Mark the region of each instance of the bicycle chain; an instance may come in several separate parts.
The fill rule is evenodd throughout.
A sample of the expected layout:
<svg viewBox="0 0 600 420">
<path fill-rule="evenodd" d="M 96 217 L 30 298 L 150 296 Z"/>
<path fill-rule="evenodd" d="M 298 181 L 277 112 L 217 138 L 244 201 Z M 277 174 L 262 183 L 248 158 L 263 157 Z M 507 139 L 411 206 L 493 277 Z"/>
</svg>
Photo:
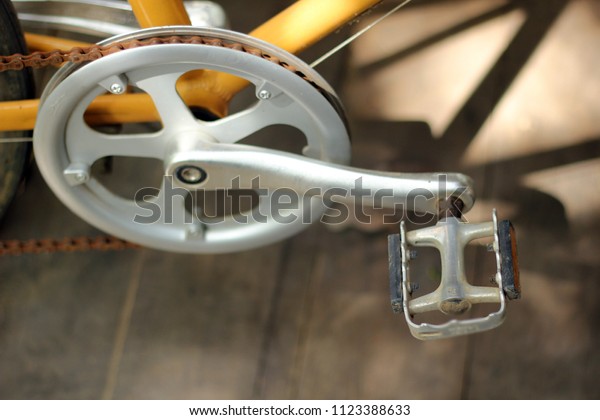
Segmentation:
<svg viewBox="0 0 600 420">
<path fill-rule="evenodd" d="M 168 36 L 164 37 L 154 37 L 142 40 L 133 40 L 125 42 L 111 44 L 106 46 L 94 45 L 87 47 L 75 47 L 69 51 L 55 50 L 48 52 L 34 52 L 26 55 L 20 54 L 15 54 L 8 56 L 0 56 L 0 72 L 12 70 L 17 71 L 29 68 L 37 69 L 52 66 L 57 67 L 67 62 L 80 63 L 93 61 L 108 55 L 129 49 L 153 45 L 174 44 L 201 44 L 219 47 L 229 48 L 251 54 L 270 61 L 287 69 L 302 78 L 327 97 L 328 93 L 305 75 L 289 64 L 258 49 L 239 43 L 212 37 L 194 36 Z M 0 240 L 0 256 L 62 252 L 69 252 L 95 250 L 107 251 L 112 250 L 138 249 L 142 246 L 111 236 L 101 236 L 97 237 L 79 237 L 58 239 Z"/>
<path fill-rule="evenodd" d="M 95 250 L 106 251 L 114 250 L 137 249 L 143 248 L 141 246 L 112 236 L 98 236 L 96 237 L 75 237 L 59 239 L 42 239 L 38 240 L 34 239 L 22 241 L 20 240 L 6 240 L 0 241 L 0 256 L 18 256 L 24 254 L 35 254 L 61 252 L 69 252 Z"/>
<path fill-rule="evenodd" d="M 243 44 L 213 37 L 195 36 L 165 36 L 163 37 L 154 37 L 142 40 L 134 40 L 123 42 L 117 42 L 106 46 L 94 45 L 86 47 L 74 47 L 70 51 L 56 50 L 45 52 L 34 52 L 26 55 L 22 54 L 15 54 L 8 56 L 0 56 L 0 72 L 11 70 L 19 71 L 28 68 L 36 69 L 53 66 L 57 67 L 67 62 L 78 63 L 93 61 L 108 55 L 134 48 L 156 45 L 173 44 L 200 44 L 233 49 L 254 55 L 272 62 L 283 67 L 299 76 L 321 91 L 323 90 L 305 75 L 289 64 L 256 48 Z"/>
</svg>

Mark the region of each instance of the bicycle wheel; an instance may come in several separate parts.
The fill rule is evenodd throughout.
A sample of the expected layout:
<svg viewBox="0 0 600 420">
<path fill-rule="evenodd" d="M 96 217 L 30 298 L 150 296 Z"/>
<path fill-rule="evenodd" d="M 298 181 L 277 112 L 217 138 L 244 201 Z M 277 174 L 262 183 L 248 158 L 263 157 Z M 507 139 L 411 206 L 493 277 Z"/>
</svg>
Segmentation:
<svg viewBox="0 0 600 420">
<path fill-rule="evenodd" d="M 0 218 L 2 218 L 14 195 L 22 177 L 30 152 L 30 143 L 6 143 L 0 145 Z M 8 0 L 0 0 L 0 51 L 0 55 L 7 55 L 27 52 L 22 32 L 12 3 Z M 0 73 L 0 101 L 6 101 L 32 98 L 34 93 L 32 76 L 30 71 L 9 71 Z M 0 138 L 22 137 L 30 135 L 26 132 L 0 132 Z"/>
</svg>

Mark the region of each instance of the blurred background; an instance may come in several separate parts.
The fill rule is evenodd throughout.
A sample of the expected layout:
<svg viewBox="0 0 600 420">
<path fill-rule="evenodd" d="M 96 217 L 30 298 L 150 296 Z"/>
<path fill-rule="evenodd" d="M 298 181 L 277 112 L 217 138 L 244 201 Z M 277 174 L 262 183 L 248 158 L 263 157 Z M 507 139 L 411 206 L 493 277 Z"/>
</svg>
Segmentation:
<svg viewBox="0 0 600 420">
<path fill-rule="evenodd" d="M 489 221 L 493 207 L 517 227 L 523 299 L 509 303 L 507 319 L 502 327 L 479 335 L 425 343 L 412 338 L 402 316 L 392 314 L 388 294 L 387 235 L 398 228 L 375 221 L 370 227 L 351 222 L 334 230 L 317 224 L 290 240 L 251 251 L 225 255 L 180 255 L 146 249 L 0 257 L 0 397 L 14 399 L 144 398 L 177 399 L 363 399 L 541 399 L 600 398 L 600 187 L 600 0 L 415 0 L 317 68 L 336 88 L 346 108 L 353 139 L 353 164 L 358 167 L 391 171 L 458 171 L 475 178 L 478 201 L 467 217 L 469 221 Z M 54 197 L 35 168 L 0 226 L 0 239 L 22 239 L 99 234 L 95 229 L 76 217 Z M 247 32 L 292 1 L 263 0 L 257 8 L 242 0 L 221 0 L 232 30 Z M 397 4 L 390 0 L 301 55 L 308 63 Z M 470 252 L 468 274 L 471 279 L 486 279 L 495 272 L 493 257 L 483 249 Z M 426 276 L 436 266 L 432 255 L 416 258 Z"/>
</svg>

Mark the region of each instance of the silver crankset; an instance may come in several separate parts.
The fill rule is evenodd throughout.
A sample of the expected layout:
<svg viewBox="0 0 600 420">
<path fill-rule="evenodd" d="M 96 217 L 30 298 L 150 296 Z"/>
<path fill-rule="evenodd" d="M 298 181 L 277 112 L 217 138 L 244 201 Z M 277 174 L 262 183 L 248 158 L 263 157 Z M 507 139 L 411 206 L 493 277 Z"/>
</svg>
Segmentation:
<svg viewBox="0 0 600 420">
<path fill-rule="evenodd" d="M 149 46 L 131 49 L 82 65 L 68 65 L 62 68 L 49 83 L 43 94 L 34 134 L 34 150 L 42 174 L 55 193 L 71 210 L 90 223 L 112 234 L 149 247 L 178 252 L 199 253 L 231 252 L 253 248 L 283 239 L 298 232 L 320 217 L 326 208 L 320 200 L 310 200 L 301 208 L 290 211 L 285 223 L 278 223 L 269 212 L 273 192 L 260 196 L 255 212 L 266 216 L 259 218 L 224 217 L 217 222 L 204 223 L 185 204 L 186 191 L 195 188 L 219 190 L 253 188 L 254 184 L 240 172 L 244 165 L 259 164 L 254 172 L 257 176 L 273 157 L 267 150 L 256 149 L 260 156 L 241 156 L 236 150 L 247 150 L 235 144 L 265 127 L 277 124 L 295 127 L 305 135 L 304 154 L 314 159 L 345 164 L 350 154 L 348 135 L 334 91 L 316 72 L 294 56 L 257 39 L 227 30 L 184 27 L 171 27 L 140 31 L 108 40 L 104 44 L 169 35 L 210 37 L 240 44 L 277 58 L 302 73 L 304 78 L 270 60 L 236 49 L 204 44 L 174 44 Z M 254 85 L 258 101 L 255 105 L 216 121 L 203 121 L 195 117 L 177 93 L 176 83 L 183 74 L 200 69 L 225 72 L 247 79 Z M 97 96 L 107 92 L 120 93 L 130 86 L 150 94 L 164 126 L 157 132 L 141 134 L 109 134 L 95 130 L 85 122 L 85 110 Z M 90 170 L 95 162 L 107 156 L 141 157 L 159 160 L 164 165 L 164 180 L 155 197 L 125 198 L 113 193 L 95 178 Z M 274 177 L 266 174 L 260 176 L 261 187 L 270 188 L 269 180 L 283 181 L 283 172 Z M 217 154 L 231 150 L 232 161 L 220 161 Z M 193 178 L 199 174 L 207 174 L 204 184 Z M 158 216 L 149 222 L 153 215 L 147 212 L 158 208 Z M 320 88 L 315 89 L 309 80 Z"/>
<path fill-rule="evenodd" d="M 169 35 L 210 37 L 260 50 L 262 54 L 251 54 L 242 49 L 200 43 L 155 45 L 125 50 L 85 64 L 64 66 L 49 83 L 42 97 L 34 134 L 34 150 L 41 173 L 57 196 L 75 213 L 90 223 L 112 234 L 149 247 L 170 251 L 193 253 L 220 253 L 250 249 L 289 237 L 320 218 L 333 201 L 355 205 L 374 204 L 387 208 L 398 208 L 437 215 L 448 202 L 460 203 L 461 212 L 467 212 L 474 203 L 472 181 L 467 176 L 456 173 L 399 174 L 355 169 L 347 166 L 350 154 L 348 134 L 340 104 L 331 87 L 309 66 L 291 54 L 257 39 L 227 30 L 183 27 L 167 27 L 140 31 L 106 40 L 104 44 Z M 397 270 L 392 273 L 395 304 L 404 310 L 414 335 L 423 339 L 462 334 L 497 325 L 503 317 L 505 295 L 510 287 L 502 287 L 505 275 L 498 275 L 499 288 L 492 291 L 469 288 L 464 278 L 462 248 L 475 233 L 496 235 L 496 222 L 471 228 L 448 217 L 433 229 L 402 234 L 390 242 L 390 258 Z M 176 84 L 182 75 L 194 70 L 215 70 L 247 79 L 253 85 L 257 103 L 216 121 L 204 121 L 195 116 L 178 94 Z M 150 133 L 113 134 L 95 129 L 86 123 L 85 112 L 91 102 L 101 94 L 122 94 L 127 88 L 149 93 L 160 116 L 162 127 Z M 154 193 L 123 197 L 103 185 L 91 169 L 97 161 L 109 156 L 152 159 L 161 163 L 163 181 Z M 431 244 L 443 251 L 446 276 L 435 296 L 410 301 L 407 247 Z M 188 194 L 232 189 L 257 191 L 258 199 L 253 208 L 240 215 L 229 215 L 215 222 L 201 217 L 186 202 Z M 455 313 L 481 301 L 501 303 L 501 312 L 469 324 L 449 324 L 440 328 L 413 324 L 410 319 L 415 313 L 435 308 L 447 313 Z M 268 126 L 282 124 L 297 128 L 304 136 L 306 144 L 301 155 L 241 144 L 242 140 Z M 506 257 L 503 237 L 494 241 L 499 261 Z"/>
</svg>

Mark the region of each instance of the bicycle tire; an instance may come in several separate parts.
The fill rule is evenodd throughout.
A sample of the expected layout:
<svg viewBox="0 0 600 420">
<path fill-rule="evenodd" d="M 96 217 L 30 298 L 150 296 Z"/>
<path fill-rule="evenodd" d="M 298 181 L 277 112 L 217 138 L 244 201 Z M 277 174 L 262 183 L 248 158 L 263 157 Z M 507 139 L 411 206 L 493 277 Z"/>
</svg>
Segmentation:
<svg viewBox="0 0 600 420">
<path fill-rule="evenodd" d="M 31 153 L 31 145 L 27 143 L 6 143 L 0 145 L 0 219 L 3 217 L 14 196 L 21 181 Z M 0 55 L 10 55 L 16 53 L 27 53 L 24 37 L 14 8 L 10 0 L 0 0 L 0 51 Z M 30 70 L 24 71 L 12 71 L 0 73 L 0 101 L 8 101 L 33 98 L 34 92 L 34 87 L 32 75 Z M 0 138 L 29 137 L 29 132 L 0 132 Z"/>
</svg>

